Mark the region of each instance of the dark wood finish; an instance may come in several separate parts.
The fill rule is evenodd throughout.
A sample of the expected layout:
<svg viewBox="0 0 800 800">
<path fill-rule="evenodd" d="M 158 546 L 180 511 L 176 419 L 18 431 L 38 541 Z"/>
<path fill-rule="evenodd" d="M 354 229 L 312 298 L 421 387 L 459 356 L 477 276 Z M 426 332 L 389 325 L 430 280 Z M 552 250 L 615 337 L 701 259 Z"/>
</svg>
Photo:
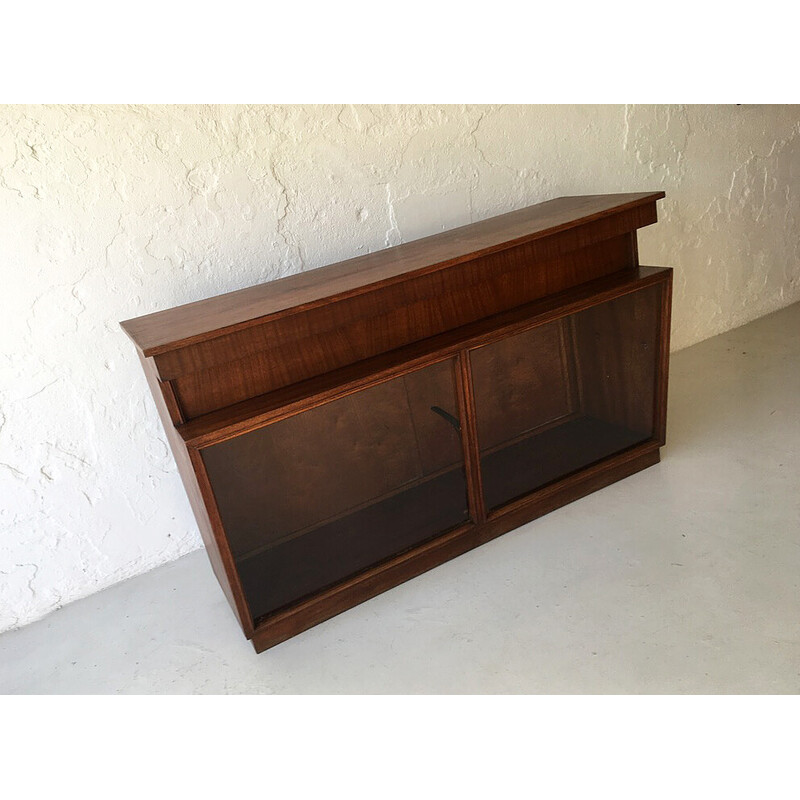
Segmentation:
<svg viewBox="0 0 800 800">
<path fill-rule="evenodd" d="M 492 342 L 543 324 L 650 285 L 665 283 L 672 279 L 669 268 L 641 266 L 634 269 L 621 271 L 608 276 L 452 331 L 346 367 L 331 373 L 206 414 L 182 425 L 179 431 L 187 444 L 199 447 L 234 436 L 309 407 L 364 388 L 429 363 L 456 355 L 465 349 Z"/>
<path fill-rule="evenodd" d="M 654 463 L 665 435 L 671 270 L 639 266 L 636 229 L 655 222 L 658 193 L 563 198 L 325 268 L 121 323 L 137 347 L 215 572 L 245 632 L 259 651 L 522 523 Z"/>
<path fill-rule="evenodd" d="M 189 419 L 432 336 L 634 265 L 632 243 L 637 228 L 656 221 L 655 201 L 664 193 L 578 198 L 563 198 L 422 240 L 260 286 L 121 323 L 146 357 L 154 357 L 161 380 L 170 380 L 185 417 Z M 273 358 L 278 347 L 283 357 Z"/>
<path fill-rule="evenodd" d="M 577 279 L 589 280 L 630 266 L 627 237 L 615 237 L 547 262 L 538 262 L 540 268 L 531 272 L 529 264 L 536 260 L 530 246 L 502 252 L 440 272 L 428 273 L 412 280 L 343 299 L 337 303 L 264 322 L 259 328 L 251 328 L 156 357 L 160 373 L 173 381 L 177 395 L 189 419 L 251 396 L 271 391 L 472 322 L 573 285 Z M 278 346 L 288 354 L 278 361 L 269 354 Z M 557 268 L 566 261 L 573 267 L 562 272 Z"/>
<path fill-rule="evenodd" d="M 656 201 L 664 197 L 664 192 L 563 197 L 432 236 L 326 267 L 224 295 L 126 321 L 122 325 L 146 356 L 152 356 L 258 324 L 262 319 L 329 304 L 339 299 L 394 282 L 406 282 L 409 276 L 436 271 L 542 239 L 548 239 L 567 231 L 573 231 L 553 256 L 585 246 L 592 240 L 587 231 L 592 223 L 609 218 L 617 220 L 616 227 L 604 228 L 602 238 L 609 238 L 656 222 Z"/>
<path fill-rule="evenodd" d="M 458 383 L 460 416 L 463 421 L 463 435 L 464 459 L 467 483 L 469 506 L 473 522 L 480 524 L 486 520 L 486 512 L 480 467 L 480 456 L 478 446 L 474 395 L 472 389 L 473 383 L 471 373 L 470 359 L 466 350 L 461 350 L 458 355 L 460 378 Z"/>
</svg>

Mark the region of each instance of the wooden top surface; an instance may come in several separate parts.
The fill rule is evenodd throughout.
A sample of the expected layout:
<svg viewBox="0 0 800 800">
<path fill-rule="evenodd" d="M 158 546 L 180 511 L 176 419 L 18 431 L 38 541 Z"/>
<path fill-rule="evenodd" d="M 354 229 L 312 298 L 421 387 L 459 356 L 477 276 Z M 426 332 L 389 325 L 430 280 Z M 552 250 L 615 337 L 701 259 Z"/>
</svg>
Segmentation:
<svg viewBox="0 0 800 800">
<path fill-rule="evenodd" d="M 662 192 L 562 197 L 441 233 L 320 268 L 122 322 L 121 326 L 147 357 L 240 329 L 269 316 L 276 317 L 306 309 L 403 279 L 406 275 L 442 269 L 464 261 L 561 232 L 628 209 L 654 202 L 665 196 Z"/>
</svg>

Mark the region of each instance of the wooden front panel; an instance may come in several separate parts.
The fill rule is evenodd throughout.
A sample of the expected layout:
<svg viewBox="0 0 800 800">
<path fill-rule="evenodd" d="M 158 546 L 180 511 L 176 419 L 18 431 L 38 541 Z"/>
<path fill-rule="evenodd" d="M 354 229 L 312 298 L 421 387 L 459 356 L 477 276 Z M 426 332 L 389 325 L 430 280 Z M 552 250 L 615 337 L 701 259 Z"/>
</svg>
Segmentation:
<svg viewBox="0 0 800 800">
<path fill-rule="evenodd" d="M 633 232 L 638 228 L 657 222 L 656 201 L 664 196 L 663 192 L 648 193 L 563 197 L 410 242 L 274 281 L 125 321 L 121 324 L 146 357 L 157 356 L 262 323 L 267 316 L 273 318 L 300 308 L 322 307 L 332 300 L 375 289 L 426 272 L 441 271 L 489 254 L 538 242 L 541 246 L 531 252 L 537 259 L 546 260 L 609 238 Z"/>
<path fill-rule="evenodd" d="M 298 312 L 237 333 L 155 357 L 162 379 L 171 379 L 184 416 L 188 419 L 309 378 L 504 311 L 584 282 L 633 266 L 632 234 L 624 234 L 572 251 L 558 258 L 537 259 L 534 250 L 545 245 L 537 243 L 504 251 L 444 271 L 427 274 L 307 312 Z"/>
</svg>

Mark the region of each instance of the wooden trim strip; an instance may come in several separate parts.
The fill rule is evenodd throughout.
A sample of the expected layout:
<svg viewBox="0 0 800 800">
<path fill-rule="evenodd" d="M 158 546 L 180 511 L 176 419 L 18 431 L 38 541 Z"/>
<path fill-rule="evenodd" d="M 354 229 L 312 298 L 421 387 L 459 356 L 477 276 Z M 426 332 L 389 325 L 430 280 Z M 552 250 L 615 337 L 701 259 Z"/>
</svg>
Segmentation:
<svg viewBox="0 0 800 800">
<path fill-rule="evenodd" d="M 668 401 L 668 381 L 670 346 L 671 324 L 672 289 L 673 285 L 672 272 L 662 287 L 662 308 L 660 318 L 661 327 L 659 333 L 660 350 L 656 366 L 657 380 L 655 396 L 654 419 L 654 429 L 655 435 L 661 445 L 665 445 L 666 439 L 667 405 Z"/>
<path fill-rule="evenodd" d="M 168 380 L 158 380 L 158 381 L 170 418 L 176 427 L 186 422 L 186 418 L 175 392 L 172 382 Z"/>
<path fill-rule="evenodd" d="M 476 415 L 471 366 L 468 351 L 461 350 L 458 355 L 458 375 L 457 380 L 459 405 L 462 429 L 462 438 L 470 513 L 473 520 L 479 524 L 485 521 L 486 513 L 480 465 L 480 454 L 477 433 Z"/>
</svg>

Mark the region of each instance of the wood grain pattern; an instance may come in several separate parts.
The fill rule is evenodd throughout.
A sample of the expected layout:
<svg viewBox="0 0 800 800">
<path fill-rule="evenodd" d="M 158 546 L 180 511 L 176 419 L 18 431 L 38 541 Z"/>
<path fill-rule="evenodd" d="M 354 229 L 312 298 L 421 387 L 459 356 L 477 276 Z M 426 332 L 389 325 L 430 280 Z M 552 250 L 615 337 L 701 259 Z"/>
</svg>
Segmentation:
<svg viewBox="0 0 800 800">
<path fill-rule="evenodd" d="M 563 198 L 304 274 L 121 323 L 137 347 L 215 573 L 245 633 L 259 651 L 541 514 L 656 462 L 665 437 L 671 289 L 671 270 L 638 266 L 637 228 L 656 222 L 656 202 L 664 192 Z"/>
<path fill-rule="evenodd" d="M 251 324 L 267 316 L 278 315 L 288 310 L 329 303 L 343 295 L 357 293 L 370 285 L 407 280 L 409 275 L 422 271 L 434 271 L 550 236 L 573 231 L 575 236 L 564 241 L 586 241 L 586 230 L 593 223 L 611 216 L 626 218 L 621 233 L 656 222 L 655 202 L 665 196 L 663 192 L 626 194 L 563 197 L 429 237 L 302 274 L 123 322 L 124 329 L 146 356 L 151 356 Z"/>
<path fill-rule="evenodd" d="M 332 372 L 234 405 L 196 418 L 179 427 L 179 431 L 186 442 L 199 447 L 234 436 L 309 407 L 366 387 L 425 365 L 457 355 L 460 351 L 496 341 L 548 323 L 591 306 L 667 280 L 672 271 L 667 268 L 642 266 L 632 270 L 625 270 L 463 327 Z"/>
<path fill-rule="evenodd" d="M 608 239 L 570 253 L 560 259 L 541 261 L 525 247 L 506 251 L 447 270 L 427 274 L 321 307 L 284 316 L 247 329 L 155 357 L 161 376 L 170 378 L 188 419 L 258 394 L 265 393 L 450 330 L 616 271 L 630 268 L 628 236 Z M 272 356 L 276 348 L 283 350 L 281 360 Z"/>
<path fill-rule="evenodd" d="M 459 372 L 458 389 L 459 409 L 462 422 L 464 457 L 471 520 L 481 525 L 486 520 L 486 511 L 480 466 L 480 456 L 477 432 L 474 387 L 469 356 L 465 349 L 458 353 Z"/>
</svg>

